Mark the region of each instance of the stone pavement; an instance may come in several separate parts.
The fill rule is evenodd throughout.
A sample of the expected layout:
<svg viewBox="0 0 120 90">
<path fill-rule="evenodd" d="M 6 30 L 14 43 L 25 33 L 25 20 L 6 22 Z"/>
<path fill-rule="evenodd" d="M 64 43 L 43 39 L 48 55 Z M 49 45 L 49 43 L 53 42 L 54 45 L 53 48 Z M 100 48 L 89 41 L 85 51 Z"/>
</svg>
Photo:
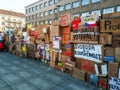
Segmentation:
<svg viewBox="0 0 120 90">
<path fill-rule="evenodd" d="M 98 88 L 96 87 L 94 87 L 82 81 L 78 80 L 75 78 L 71 77 L 71 76 L 60 71 L 58 71 L 52 68 L 45 64 L 41 63 L 40 62 L 26 59 L 12 55 L 6 52 L 0 52 L 0 90 L 98 90 Z"/>
</svg>

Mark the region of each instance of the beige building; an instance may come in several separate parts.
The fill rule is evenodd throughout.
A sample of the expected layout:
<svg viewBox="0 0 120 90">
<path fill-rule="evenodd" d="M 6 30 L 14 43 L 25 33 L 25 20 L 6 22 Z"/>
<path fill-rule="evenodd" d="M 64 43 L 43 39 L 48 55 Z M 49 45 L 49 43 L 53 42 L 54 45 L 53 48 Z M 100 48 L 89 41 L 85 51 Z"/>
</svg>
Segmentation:
<svg viewBox="0 0 120 90">
<path fill-rule="evenodd" d="M 42 23 L 51 23 L 52 20 L 57 19 L 58 19 L 59 15 L 65 13 L 70 13 L 76 16 L 80 17 L 81 15 L 85 15 L 93 13 L 98 13 L 99 15 L 109 13 L 116 12 L 120 12 L 120 0 L 40 0 L 38 1 L 33 3 L 25 7 L 26 12 L 25 16 L 26 18 L 26 22 L 27 24 L 32 23 L 36 25 L 36 26 Z"/>
<path fill-rule="evenodd" d="M 25 15 L 22 13 L 15 12 L 11 11 L 5 10 L 0 9 L 0 31 L 3 31 L 4 32 L 10 29 L 15 30 L 15 29 L 17 30 L 21 29 L 24 25 L 25 27 Z"/>
</svg>

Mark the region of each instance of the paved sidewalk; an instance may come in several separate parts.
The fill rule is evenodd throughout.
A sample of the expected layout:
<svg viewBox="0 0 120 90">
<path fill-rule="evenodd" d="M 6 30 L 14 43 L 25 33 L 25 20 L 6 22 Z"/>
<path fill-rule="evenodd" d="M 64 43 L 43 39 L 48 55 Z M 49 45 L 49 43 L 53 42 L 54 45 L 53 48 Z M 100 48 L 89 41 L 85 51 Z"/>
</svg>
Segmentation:
<svg viewBox="0 0 120 90">
<path fill-rule="evenodd" d="M 30 60 L 15 56 L 10 54 L 6 52 L 0 52 L 0 90 L 100 90 L 97 88 L 87 84 L 84 82 L 72 77 L 71 76 L 64 73 L 56 70 L 44 64 L 37 61 Z"/>
</svg>

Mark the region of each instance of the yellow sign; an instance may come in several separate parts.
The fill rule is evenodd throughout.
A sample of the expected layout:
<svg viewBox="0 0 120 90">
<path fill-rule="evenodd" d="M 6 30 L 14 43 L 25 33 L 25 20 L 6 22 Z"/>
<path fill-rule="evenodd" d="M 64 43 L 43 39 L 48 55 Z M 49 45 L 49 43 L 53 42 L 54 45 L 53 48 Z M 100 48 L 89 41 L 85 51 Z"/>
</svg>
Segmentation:
<svg viewBox="0 0 120 90">
<path fill-rule="evenodd" d="M 27 25 L 27 30 L 31 30 L 33 26 L 32 23 L 31 23 Z"/>
</svg>

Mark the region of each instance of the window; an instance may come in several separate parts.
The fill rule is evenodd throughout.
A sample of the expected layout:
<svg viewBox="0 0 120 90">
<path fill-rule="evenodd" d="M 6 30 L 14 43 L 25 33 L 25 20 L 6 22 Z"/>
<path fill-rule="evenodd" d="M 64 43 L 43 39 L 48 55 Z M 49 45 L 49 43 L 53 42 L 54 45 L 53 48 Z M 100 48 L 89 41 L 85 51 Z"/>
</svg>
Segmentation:
<svg viewBox="0 0 120 90">
<path fill-rule="evenodd" d="M 44 5 L 44 7 L 47 7 L 48 6 L 48 2 L 45 2 Z"/>
<path fill-rule="evenodd" d="M 53 0 L 49 0 L 49 6 L 51 6 L 53 4 Z"/>
<path fill-rule="evenodd" d="M 83 12 L 82 15 L 83 16 L 89 15 L 89 12 Z"/>
<path fill-rule="evenodd" d="M 64 10 L 64 6 L 60 6 L 59 9 L 59 11 L 63 11 Z"/>
<path fill-rule="evenodd" d="M 5 25 L 5 22 L 0 23 L 3 25 Z"/>
<path fill-rule="evenodd" d="M 49 24 L 53 23 L 52 22 L 52 20 L 49 20 Z"/>
<path fill-rule="evenodd" d="M 73 15 L 79 17 L 80 17 L 80 14 L 76 13 L 76 14 Z"/>
<path fill-rule="evenodd" d="M 34 15 L 32 15 L 32 19 L 34 19 Z"/>
<path fill-rule="evenodd" d="M 37 19 L 39 15 L 39 14 L 37 12 L 36 17 Z"/>
<path fill-rule="evenodd" d="M 39 8 L 39 6 L 37 5 L 35 7 L 37 11 Z"/>
<path fill-rule="evenodd" d="M 117 7 L 117 12 L 120 12 L 120 6 Z"/>
<path fill-rule="evenodd" d="M 77 2 L 73 2 L 73 8 L 76 8 L 80 6 L 80 2 L 78 0 Z"/>
<path fill-rule="evenodd" d="M 31 16 L 29 16 L 29 20 L 31 20 Z"/>
<path fill-rule="evenodd" d="M 65 6 L 65 10 L 67 10 L 71 9 L 71 4 L 66 4 Z"/>
<path fill-rule="evenodd" d="M 57 13 L 57 8 L 55 8 L 54 11 L 54 13 Z"/>
<path fill-rule="evenodd" d="M 58 0 L 54 0 L 54 4 L 58 3 Z"/>
<path fill-rule="evenodd" d="M 89 0 L 82 0 L 82 6 L 85 5 L 89 4 Z"/>
<path fill-rule="evenodd" d="M 32 7 L 32 11 L 36 10 L 35 9 L 35 7 Z"/>
<path fill-rule="evenodd" d="M 92 3 L 100 2 L 102 0 L 92 0 Z"/>
<path fill-rule="evenodd" d="M 30 7 L 29 9 L 29 13 L 30 13 L 32 9 Z"/>
<path fill-rule="evenodd" d="M 40 17 L 43 17 L 44 16 L 42 11 L 40 14 Z"/>
<path fill-rule="evenodd" d="M 46 17 L 48 14 L 47 10 L 45 13 L 44 11 Z"/>
<path fill-rule="evenodd" d="M 1 19 L 5 19 L 5 17 L 1 17 Z"/>
<path fill-rule="evenodd" d="M 49 12 L 50 15 L 54 13 L 53 12 L 51 9 Z"/>
<path fill-rule="evenodd" d="M 45 24 L 48 24 L 48 21 L 45 21 Z"/>
<path fill-rule="evenodd" d="M 103 14 L 112 13 L 114 12 L 114 7 L 109 7 L 111 8 L 107 8 L 103 9 Z"/>
<path fill-rule="evenodd" d="M 43 4 L 40 4 L 40 9 L 42 9 L 44 7 Z"/>
<path fill-rule="evenodd" d="M 94 10 L 93 9 L 92 14 L 96 14 L 95 13 L 99 15 L 100 16 L 101 15 L 101 11 L 99 10 Z"/>
<path fill-rule="evenodd" d="M 25 10 L 27 15 L 28 11 L 28 10 Z"/>
</svg>

